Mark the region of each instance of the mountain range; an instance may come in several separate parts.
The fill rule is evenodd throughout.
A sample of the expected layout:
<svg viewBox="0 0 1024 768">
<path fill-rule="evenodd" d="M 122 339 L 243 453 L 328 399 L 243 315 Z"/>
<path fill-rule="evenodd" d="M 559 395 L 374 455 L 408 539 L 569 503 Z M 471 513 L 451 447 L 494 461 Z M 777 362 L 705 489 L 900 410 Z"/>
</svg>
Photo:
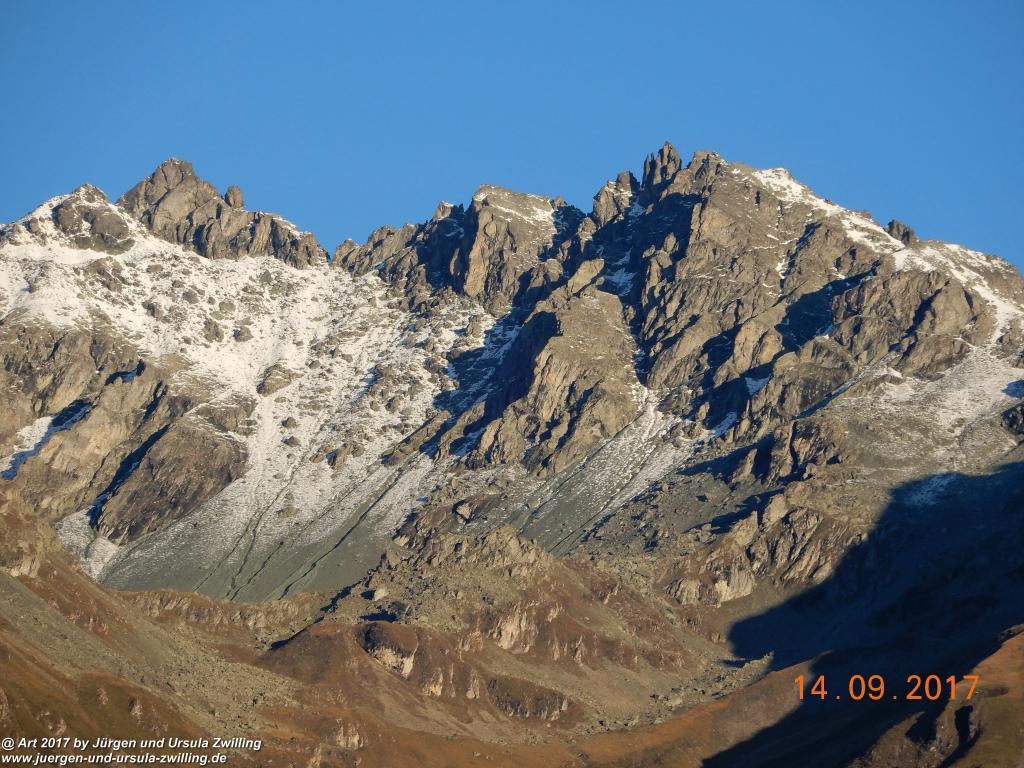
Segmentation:
<svg viewBox="0 0 1024 768">
<path fill-rule="evenodd" d="M 0 734 L 261 736 L 265 749 L 233 758 L 241 765 L 846 766 L 1019 766 L 1024 756 L 1024 279 L 1009 263 L 824 200 L 781 169 L 758 170 L 702 150 L 685 162 L 669 143 L 645 160 L 640 178 L 625 170 L 598 190 L 589 213 L 556 199 L 482 185 L 467 204 L 440 203 L 431 219 L 326 249 L 279 214 L 248 210 L 238 186 L 220 191 L 172 158 L 114 202 L 88 183 L 0 229 L 0 566 Z M 883 675 L 896 687 L 910 675 L 958 676 L 980 674 L 975 697 L 858 702 L 798 700 L 794 676 Z"/>
</svg>

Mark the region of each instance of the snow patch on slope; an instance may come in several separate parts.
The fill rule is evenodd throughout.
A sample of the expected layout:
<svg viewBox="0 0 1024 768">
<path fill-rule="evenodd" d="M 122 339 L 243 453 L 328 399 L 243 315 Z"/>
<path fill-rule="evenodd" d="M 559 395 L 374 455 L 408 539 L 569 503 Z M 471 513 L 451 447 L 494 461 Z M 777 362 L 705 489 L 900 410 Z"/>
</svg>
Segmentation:
<svg viewBox="0 0 1024 768">
<path fill-rule="evenodd" d="M 1015 275 L 1015 271 L 1011 265 L 998 257 L 990 256 L 955 244 L 927 242 L 913 245 L 899 250 L 893 254 L 897 269 L 919 269 L 925 271 L 941 270 L 951 275 L 991 305 L 996 316 L 996 325 L 993 340 L 1003 333 L 1011 321 L 1024 315 L 1024 308 L 1014 300 L 1001 294 L 996 288 L 992 276 L 1011 277 Z"/>
<path fill-rule="evenodd" d="M 155 237 L 127 218 L 135 245 L 117 257 L 72 247 L 51 222 L 52 208 L 64 198 L 54 198 L 29 215 L 41 219 L 36 233 L 18 232 L 0 247 L 0 306 L 4 314 L 66 328 L 91 328 L 131 342 L 146 363 L 167 362 L 174 382 L 216 392 L 215 402 L 255 401 L 253 433 L 239 436 L 249 456 L 246 474 L 185 519 L 121 548 L 109 542 L 85 541 L 80 518 L 65 522 L 65 539 L 97 575 L 185 568 L 180 552 L 192 551 L 207 564 L 221 562 L 223 574 L 261 558 L 282 539 L 310 542 L 334 537 L 370 492 L 382 454 L 429 418 L 441 389 L 452 385 L 427 370 L 427 359 L 444 355 L 455 343 L 474 344 L 460 334 L 473 316 L 487 317 L 475 304 L 457 302 L 427 323 L 409 313 L 375 274 L 358 277 L 328 266 L 299 270 L 269 256 L 213 261 Z M 394 489 L 361 525 L 374 535 L 387 537 L 408 510 L 422 472 L 405 479 L 406 493 Z M 3 466 L 9 469 L 18 454 L 43 440 L 50 423 L 44 419 L 26 427 Z M 257 395 L 257 386 L 270 365 L 286 368 L 296 376 L 289 384 L 267 396 Z M 349 441 L 353 445 L 333 469 L 324 457 Z M 159 561 L 168 550 L 180 553 L 165 564 Z"/>
<path fill-rule="evenodd" d="M 819 197 L 809 188 L 798 182 L 783 167 L 751 171 L 751 175 L 785 204 L 803 204 L 837 219 L 842 225 L 851 240 L 883 252 L 896 251 L 902 244 L 893 237 L 867 214 L 850 210 Z"/>
</svg>

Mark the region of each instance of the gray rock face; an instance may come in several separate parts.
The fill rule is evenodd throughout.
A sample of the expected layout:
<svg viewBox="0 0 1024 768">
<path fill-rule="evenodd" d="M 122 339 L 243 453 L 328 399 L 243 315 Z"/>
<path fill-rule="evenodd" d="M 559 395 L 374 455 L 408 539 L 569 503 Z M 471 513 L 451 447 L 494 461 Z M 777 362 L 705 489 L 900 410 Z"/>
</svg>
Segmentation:
<svg viewBox="0 0 1024 768">
<path fill-rule="evenodd" d="M 139 183 L 118 200 L 118 204 L 158 236 L 194 249 L 199 253 L 210 258 L 240 258 L 250 255 L 270 254 L 296 267 L 323 265 L 328 256 L 311 234 L 299 232 L 294 226 L 275 215 L 244 210 L 241 190 L 233 185 L 222 197 L 212 185 L 196 176 L 190 163 L 172 158 L 160 165 L 149 178 Z"/>
<path fill-rule="evenodd" d="M 233 208 L 244 208 L 244 198 L 241 190 L 236 184 L 228 187 L 224 197 L 226 203 Z"/>
<path fill-rule="evenodd" d="M 681 168 L 682 163 L 678 153 L 673 145 L 666 143 L 658 152 L 647 157 L 644 164 L 642 185 L 645 191 L 652 193 L 662 186 L 672 181 Z"/>
<path fill-rule="evenodd" d="M 542 254 L 557 242 L 563 219 L 569 212 L 558 209 L 552 201 L 536 196 L 514 193 L 499 187 L 483 186 L 475 194 L 467 216 L 477 232 L 468 250 L 460 250 L 454 257 L 451 272 L 456 288 L 470 297 L 479 299 L 493 314 L 500 314 L 509 308 L 517 297 L 523 275 L 538 267 Z"/>
<path fill-rule="evenodd" d="M 607 224 L 617 217 L 623 216 L 630 210 L 640 186 L 631 172 L 624 171 L 612 182 L 607 183 L 594 197 L 593 216 L 597 225 L 601 227 Z"/>
<path fill-rule="evenodd" d="M 828 417 L 811 417 L 790 423 L 776 431 L 769 459 L 769 466 L 765 480 L 772 485 L 791 478 L 807 479 L 828 465 L 840 463 L 850 458 L 846 454 L 844 429 L 835 419 Z"/>
<path fill-rule="evenodd" d="M 904 353 L 901 364 L 920 370 L 925 366 L 929 348 L 941 357 L 940 348 L 948 354 L 947 364 L 937 370 L 944 370 L 958 359 L 956 352 L 962 349 L 955 343 L 963 336 L 963 342 L 976 343 L 992 335 L 993 321 L 989 310 L 957 281 L 934 271 L 928 272 L 910 270 L 877 280 L 868 281 L 836 298 L 833 305 L 833 317 L 836 327 L 833 336 L 860 362 L 872 362 L 887 352 L 903 338 L 911 348 Z M 915 352 L 911 352 L 924 337 L 930 340 Z"/>
</svg>

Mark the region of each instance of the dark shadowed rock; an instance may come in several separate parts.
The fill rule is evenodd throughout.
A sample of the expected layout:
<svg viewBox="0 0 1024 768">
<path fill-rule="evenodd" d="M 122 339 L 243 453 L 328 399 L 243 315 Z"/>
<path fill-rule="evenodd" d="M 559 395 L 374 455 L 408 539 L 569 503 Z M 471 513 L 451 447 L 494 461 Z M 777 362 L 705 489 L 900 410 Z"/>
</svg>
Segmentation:
<svg viewBox="0 0 1024 768">
<path fill-rule="evenodd" d="M 919 242 L 919 239 L 915 231 L 905 224 L 893 218 L 886 226 L 886 230 L 891 236 L 907 245 Z"/>
<path fill-rule="evenodd" d="M 1018 404 L 1005 411 L 1002 416 L 1002 422 L 1005 427 L 1020 438 L 1024 438 L 1024 404 Z"/>
</svg>

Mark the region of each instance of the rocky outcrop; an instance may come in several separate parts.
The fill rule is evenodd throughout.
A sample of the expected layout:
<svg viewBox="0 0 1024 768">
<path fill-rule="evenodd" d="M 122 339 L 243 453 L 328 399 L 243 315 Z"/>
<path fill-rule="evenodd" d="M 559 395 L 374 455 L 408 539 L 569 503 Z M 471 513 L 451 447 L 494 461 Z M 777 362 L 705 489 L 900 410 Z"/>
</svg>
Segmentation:
<svg viewBox="0 0 1024 768">
<path fill-rule="evenodd" d="M 233 208 L 244 208 L 244 198 L 241 190 L 237 185 L 232 185 L 225 191 L 224 199 L 227 204 Z"/>
<path fill-rule="evenodd" d="M 544 253 L 555 246 L 567 228 L 583 215 L 562 203 L 537 196 L 515 193 L 500 187 L 483 186 L 475 193 L 467 215 L 476 234 L 468 248 L 458 251 L 453 258 L 451 270 L 456 289 L 469 297 L 479 299 L 492 314 L 501 315 L 511 307 L 521 289 L 521 280 L 525 274 L 538 266 Z"/>
<path fill-rule="evenodd" d="M 407 626 L 375 622 L 362 627 L 358 634 L 358 641 L 363 650 L 384 667 L 406 679 L 412 675 L 419 643 L 415 630 Z"/>
<path fill-rule="evenodd" d="M 430 221 L 420 225 L 407 225 L 399 229 L 386 227 L 376 231 L 363 246 L 347 240 L 336 250 L 334 263 L 361 274 L 377 269 L 414 307 L 422 307 L 431 301 L 433 293 L 448 290 L 478 301 L 492 314 L 499 316 L 508 311 L 528 290 L 532 271 L 543 268 L 562 272 L 559 263 L 547 257 L 556 255 L 559 247 L 583 218 L 583 214 L 562 201 L 513 192 L 497 186 L 485 185 L 477 190 L 468 208 L 441 203 Z"/>
<path fill-rule="evenodd" d="M 58 230 L 68 236 L 74 247 L 114 254 L 123 253 L 134 244 L 129 226 L 120 212 L 110 205 L 105 195 L 93 185 L 82 185 L 53 209 L 53 221 Z"/>
<path fill-rule="evenodd" d="M 222 639 L 229 636 L 235 639 L 254 639 L 262 643 L 269 643 L 283 634 L 291 634 L 308 625 L 317 616 L 326 596 L 310 593 L 290 600 L 251 604 L 217 601 L 196 593 L 165 590 L 152 592 L 130 593 L 131 603 L 148 617 L 163 624 L 188 626 Z"/>
<path fill-rule="evenodd" d="M 520 678 L 491 674 L 462 658 L 461 654 L 441 639 L 409 626 L 374 621 L 357 629 L 357 642 L 370 658 L 389 672 L 407 681 L 426 697 L 438 699 L 459 699 L 489 704 L 508 717 L 554 721 L 577 712 L 568 696 Z"/>
<path fill-rule="evenodd" d="M 331 266 L 347 269 L 359 276 L 375 270 L 393 286 L 395 293 L 402 296 L 411 308 L 422 308 L 438 301 L 437 293 L 450 288 L 450 272 L 448 266 L 466 235 L 466 219 L 463 207 L 440 204 L 432 220 L 421 225 L 407 225 L 399 229 L 383 227 L 373 232 L 365 243 L 360 245 L 348 239 L 336 248 Z"/>
<path fill-rule="evenodd" d="M 846 448 L 846 441 L 843 428 L 835 419 L 827 416 L 817 416 L 799 420 L 778 429 L 773 436 L 765 482 L 769 484 L 777 484 L 792 479 L 808 479 L 827 466 L 851 460 Z"/>
<path fill-rule="evenodd" d="M 277 216 L 261 212 L 250 212 L 242 208 L 242 193 L 238 187 L 232 187 L 222 196 L 212 185 L 196 176 L 191 164 L 185 161 L 171 159 L 160 165 L 151 176 L 134 187 L 117 201 L 120 206 L 160 238 L 186 246 L 209 258 L 241 258 L 251 255 L 270 254 L 293 266 L 300 267 L 325 265 L 328 255 L 311 234 L 299 232 L 294 225 Z"/>
<path fill-rule="evenodd" d="M 937 271 L 906 270 L 884 277 L 868 280 L 836 297 L 833 303 L 834 339 L 848 350 L 858 363 L 872 363 L 899 346 L 900 356 L 893 366 L 910 374 L 926 377 L 934 376 L 962 359 L 971 344 L 980 343 L 992 334 L 993 320 L 987 307 L 957 280 Z"/>
<path fill-rule="evenodd" d="M 713 382 L 717 387 L 771 363 L 784 351 L 784 341 L 782 335 L 774 328 L 761 322 L 755 318 L 740 325 L 733 338 L 731 355 L 714 372 Z M 751 380 L 755 382 L 760 381 L 759 377 L 752 373 Z"/>
<path fill-rule="evenodd" d="M 132 234 L 132 223 L 122 210 L 110 204 L 105 194 L 93 185 L 85 184 L 48 207 L 44 206 L 13 224 L 0 228 L 0 245 L 6 242 L 15 244 L 28 240 L 33 240 L 43 245 L 50 243 L 110 254 L 120 254 L 129 250 L 136 242 Z"/>
<path fill-rule="evenodd" d="M 791 507 L 783 495 L 775 495 L 765 506 L 734 523 L 724 535 L 701 548 L 700 553 L 686 561 L 682 573 L 670 577 L 665 588 L 670 595 L 684 605 L 706 605 L 715 606 L 747 596 L 759 589 L 788 589 L 821 583 L 831 575 L 850 547 L 861 539 L 858 534 L 815 510 L 802 507 Z"/>
<path fill-rule="evenodd" d="M 6 417 L 0 426 L 1 444 L 10 445 L 16 431 L 41 423 L 35 442 L 16 451 L 2 478 L 16 487 L 41 515 L 56 520 L 84 509 L 103 536 L 123 542 L 163 527 L 193 510 L 243 473 L 248 453 L 233 434 L 246 431 L 253 401 L 231 401 L 209 406 L 209 392 L 167 384 L 174 369 L 140 362 L 138 351 L 116 335 L 94 329 L 69 332 L 34 330 L 32 343 L 24 343 L 28 327 L 0 328 L 0 354 L 3 358 L 0 382 L 21 394 L 10 399 Z"/>
<path fill-rule="evenodd" d="M 631 364 L 633 348 L 618 297 L 599 289 L 593 281 L 600 270 L 601 262 L 585 262 L 566 284 L 538 305 L 524 325 L 496 375 L 503 384 L 488 398 L 484 420 L 490 412 L 497 416 L 484 426 L 479 441 L 466 462 L 471 466 L 522 460 L 528 467 L 556 472 L 578 461 L 602 440 L 611 437 L 632 420 L 638 408 L 633 389 L 638 384 Z M 591 354 L 594 348 L 601 349 L 601 355 Z"/>
<path fill-rule="evenodd" d="M 511 527 L 503 526 L 497 528 L 469 542 L 460 537 L 432 537 L 420 551 L 404 567 L 411 569 L 460 567 L 469 565 L 506 571 L 513 577 L 526 574 L 530 568 L 543 564 L 550 565 L 554 559 L 534 543 L 522 539 Z"/>
<path fill-rule="evenodd" d="M 555 721 L 565 716 L 570 711 L 571 701 L 567 696 L 542 687 L 504 676 L 497 676 L 488 681 L 487 692 L 493 703 L 499 710 L 512 717 L 531 718 L 547 721 Z"/>
<path fill-rule="evenodd" d="M 300 375 L 281 363 L 275 363 L 263 371 L 256 386 L 257 393 L 264 396 L 272 395 L 287 386 Z"/>
<path fill-rule="evenodd" d="M 915 231 L 899 220 L 893 219 L 886 225 L 886 230 L 889 235 L 906 245 L 911 245 L 920 241 Z"/>
<path fill-rule="evenodd" d="M 598 227 L 603 227 L 618 218 L 627 215 L 633 208 L 636 196 L 639 190 L 639 183 L 630 171 L 622 171 L 616 179 L 605 184 L 594 197 L 593 217 Z"/>
<path fill-rule="evenodd" d="M 1019 404 L 1006 410 L 1002 415 L 1002 424 L 1011 432 L 1019 438 L 1024 439 L 1024 404 Z"/>
<path fill-rule="evenodd" d="M 834 341 L 825 337 L 815 337 L 793 352 L 788 352 L 778 358 L 763 381 L 759 382 L 745 406 L 743 415 L 727 433 L 728 440 L 759 437 L 777 425 L 800 417 L 832 396 L 856 374 L 857 367 L 846 351 Z"/>
</svg>

